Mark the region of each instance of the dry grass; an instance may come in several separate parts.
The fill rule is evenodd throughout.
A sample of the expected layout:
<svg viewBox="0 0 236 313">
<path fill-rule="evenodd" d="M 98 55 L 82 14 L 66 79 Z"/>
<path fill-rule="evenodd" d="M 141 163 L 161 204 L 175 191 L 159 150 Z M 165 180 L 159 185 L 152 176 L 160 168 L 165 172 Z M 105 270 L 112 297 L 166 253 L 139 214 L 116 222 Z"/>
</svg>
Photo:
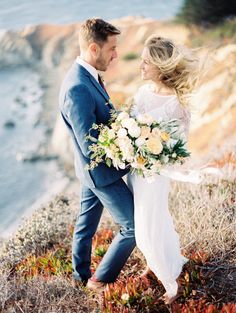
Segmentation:
<svg viewBox="0 0 236 313">
<path fill-rule="evenodd" d="M 73 288 L 70 281 L 71 267 L 69 256 L 71 252 L 72 231 L 78 207 L 78 198 L 74 196 L 66 196 L 60 195 L 47 205 L 41 208 L 33 214 L 32 218 L 25 222 L 12 239 L 6 242 L 0 256 L 0 311 L 12 313 L 43 312 L 57 313 L 94 312 L 169 312 L 168 308 L 156 298 L 165 291 L 159 282 L 145 288 L 136 278 L 145 267 L 145 261 L 139 250 L 135 250 L 120 275 L 120 279 L 109 294 L 99 299 L 90 294 L 84 287 Z M 236 303 L 234 280 L 236 275 L 235 264 L 235 177 L 229 167 L 221 166 L 223 175 L 220 179 L 212 176 L 206 176 L 202 184 L 196 185 L 181 183 L 174 183 L 170 196 L 170 209 L 186 255 L 192 260 L 184 269 L 182 278 L 185 289 L 185 297 L 176 303 L 172 312 L 222 312 L 216 310 L 223 307 L 223 303 Z M 113 232 L 109 230 L 102 230 L 94 240 L 94 253 L 92 267 L 93 271 L 102 258 L 104 245 L 108 246 Z M 133 293 L 132 302 L 123 303 L 119 298 L 119 294 L 123 294 L 128 287 Z M 113 230 L 117 228 L 108 218 L 106 224 Z M 231 309 L 229 305 L 223 312 L 233 312 L 236 305 Z M 209 311 L 202 311 L 202 307 L 209 307 Z M 210 311 L 211 305 L 215 305 L 214 310 Z"/>
<path fill-rule="evenodd" d="M 204 183 L 200 185 L 195 185 L 180 183 L 174 183 L 170 199 L 170 209 L 174 218 L 175 225 L 180 237 L 183 248 L 188 250 L 189 248 L 194 247 L 198 250 L 203 250 L 212 258 L 218 257 L 222 259 L 229 257 L 231 261 L 235 261 L 236 224 L 235 213 L 235 197 L 236 186 L 235 182 L 220 180 L 212 181 L 205 179 Z"/>
<path fill-rule="evenodd" d="M 62 277 L 51 278 L 47 280 L 40 277 L 29 280 L 25 280 L 20 283 L 16 279 L 10 279 L 6 275 L 2 275 L 0 283 L 0 311 L 3 313 L 19 313 L 36 313 L 64 313 L 69 312 L 73 313 L 86 312 L 90 313 L 96 311 L 96 304 L 88 299 L 87 295 L 83 289 L 75 289 L 70 282 Z"/>
<path fill-rule="evenodd" d="M 4 243 L 0 255 L 0 263 L 7 264 L 12 266 L 24 258 L 29 254 L 35 254 L 39 255 L 44 252 L 49 248 L 67 241 L 70 245 L 71 230 L 72 231 L 78 209 L 78 199 L 74 196 L 69 198 L 63 195 L 58 195 L 55 199 L 35 212 L 30 219 L 26 220 L 11 239 Z"/>
</svg>

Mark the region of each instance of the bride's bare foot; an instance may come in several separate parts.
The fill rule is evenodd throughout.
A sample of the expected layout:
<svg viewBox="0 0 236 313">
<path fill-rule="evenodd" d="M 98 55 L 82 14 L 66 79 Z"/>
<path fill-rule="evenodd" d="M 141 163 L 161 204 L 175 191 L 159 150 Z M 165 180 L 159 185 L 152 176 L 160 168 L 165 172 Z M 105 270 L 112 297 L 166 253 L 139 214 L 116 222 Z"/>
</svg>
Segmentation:
<svg viewBox="0 0 236 313">
<path fill-rule="evenodd" d="M 178 287 L 178 289 L 176 295 L 174 296 L 169 296 L 166 292 L 161 298 L 164 302 L 164 303 L 168 305 L 172 303 L 183 294 L 183 288 L 178 281 L 177 279 Z"/>
</svg>

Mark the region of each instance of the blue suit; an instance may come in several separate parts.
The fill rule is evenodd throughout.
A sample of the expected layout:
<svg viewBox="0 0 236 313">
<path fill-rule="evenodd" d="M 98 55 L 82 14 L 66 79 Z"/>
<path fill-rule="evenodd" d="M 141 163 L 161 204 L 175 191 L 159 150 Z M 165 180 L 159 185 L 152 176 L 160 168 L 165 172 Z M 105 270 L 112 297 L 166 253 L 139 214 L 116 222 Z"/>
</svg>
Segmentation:
<svg viewBox="0 0 236 313">
<path fill-rule="evenodd" d="M 116 222 L 121 226 L 120 232 L 116 235 L 107 252 L 98 267 L 95 274 L 98 279 L 104 282 L 114 282 L 130 254 L 135 246 L 134 229 L 134 217 L 133 196 L 122 178 L 127 172 L 127 170 L 118 170 L 113 167 L 109 167 L 104 163 L 100 164 L 93 170 L 86 170 L 85 168 L 90 162 L 90 153 L 89 146 L 92 142 L 84 140 L 89 131 L 93 137 L 98 137 L 97 130 L 91 130 L 92 123 L 101 124 L 107 124 L 110 118 L 112 106 L 109 102 L 109 96 L 103 88 L 85 68 L 75 62 L 69 70 L 61 86 L 59 101 L 61 113 L 73 141 L 76 176 L 80 179 L 82 184 L 81 191 L 81 201 L 80 211 L 76 222 L 73 239 L 72 254 L 73 275 L 75 279 L 86 281 L 91 275 L 90 269 L 91 257 L 91 244 L 103 211 L 103 207 L 107 208 Z"/>
</svg>

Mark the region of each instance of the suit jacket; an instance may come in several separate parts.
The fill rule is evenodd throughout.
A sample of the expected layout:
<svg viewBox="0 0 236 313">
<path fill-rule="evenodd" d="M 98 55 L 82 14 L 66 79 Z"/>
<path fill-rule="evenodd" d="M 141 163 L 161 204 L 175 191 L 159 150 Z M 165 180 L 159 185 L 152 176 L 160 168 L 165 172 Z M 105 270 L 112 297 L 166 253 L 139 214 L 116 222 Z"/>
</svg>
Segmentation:
<svg viewBox="0 0 236 313">
<path fill-rule="evenodd" d="M 90 162 L 90 156 L 91 152 L 88 148 L 92 141 L 86 141 L 85 138 L 89 133 L 93 136 L 97 138 L 98 134 L 96 130 L 90 130 L 93 123 L 100 124 L 107 124 L 111 116 L 110 110 L 115 108 L 109 103 L 109 97 L 107 93 L 91 74 L 82 66 L 74 62 L 65 77 L 60 90 L 59 103 L 62 116 L 72 138 L 73 142 L 75 167 L 76 175 L 81 181 L 81 182 L 89 187 L 101 187 L 106 186 L 116 181 L 128 172 L 128 170 L 118 170 L 113 167 L 109 167 L 104 163 L 100 163 L 95 169 L 91 170 L 84 169 Z"/>
</svg>

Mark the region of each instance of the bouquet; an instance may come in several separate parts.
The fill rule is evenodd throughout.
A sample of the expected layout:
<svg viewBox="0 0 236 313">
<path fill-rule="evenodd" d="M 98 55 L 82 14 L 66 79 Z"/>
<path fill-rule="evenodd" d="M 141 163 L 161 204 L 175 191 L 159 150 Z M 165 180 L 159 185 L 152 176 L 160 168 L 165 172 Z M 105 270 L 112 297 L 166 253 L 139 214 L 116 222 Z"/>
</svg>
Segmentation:
<svg viewBox="0 0 236 313">
<path fill-rule="evenodd" d="M 165 167 L 174 164 L 182 164 L 186 158 L 190 156 L 190 152 L 186 149 L 186 141 L 184 133 L 176 119 L 165 121 L 161 119 L 157 121 L 147 114 L 140 114 L 135 117 L 131 116 L 129 112 L 124 111 L 120 112 L 113 112 L 108 125 L 98 124 L 92 124 L 92 129 L 97 130 L 99 135 L 97 139 L 89 135 L 86 137 L 93 142 L 89 147 L 91 154 L 91 161 L 87 169 L 94 169 L 99 163 L 104 162 L 109 166 L 113 166 L 118 169 L 124 169 L 129 167 L 132 173 L 136 173 L 145 177 L 150 177 L 156 174 L 160 174 L 160 170 Z"/>
</svg>

